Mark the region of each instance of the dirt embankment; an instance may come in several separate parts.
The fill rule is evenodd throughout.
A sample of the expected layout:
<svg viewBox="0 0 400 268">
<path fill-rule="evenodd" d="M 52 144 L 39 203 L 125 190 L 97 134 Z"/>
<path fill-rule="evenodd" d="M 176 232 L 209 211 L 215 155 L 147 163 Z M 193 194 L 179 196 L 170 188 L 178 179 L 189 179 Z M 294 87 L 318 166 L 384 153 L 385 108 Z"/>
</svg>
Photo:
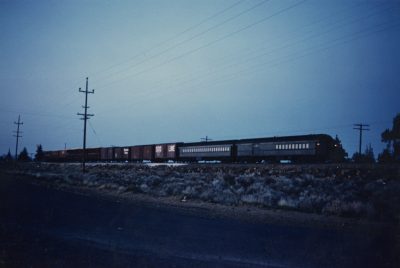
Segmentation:
<svg viewBox="0 0 400 268">
<path fill-rule="evenodd" d="M 271 165 L 222 165 L 150 166 L 135 164 L 118 165 L 106 164 L 89 165 L 87 174 L 82 174 L 79 165 L 63 164 L 36 164 L 32 163 L 20 166 L 14 170 L 9 172 L 31 176 L 35 181 L 59 187 L 76 187 L 103 192 L 112 192 L 123 195 L 132 194 L 143 194 L 152 197 L 173 197 L 184 202 L 192 200 L 237 207 L 244 206 L 290 210 L 320 214 L 396 222 L 400 220 L 400 167 L 371 165 L 366 166 L 344 165 L 340 166 L 332 165 L 277 166 Z"/>
</svg>

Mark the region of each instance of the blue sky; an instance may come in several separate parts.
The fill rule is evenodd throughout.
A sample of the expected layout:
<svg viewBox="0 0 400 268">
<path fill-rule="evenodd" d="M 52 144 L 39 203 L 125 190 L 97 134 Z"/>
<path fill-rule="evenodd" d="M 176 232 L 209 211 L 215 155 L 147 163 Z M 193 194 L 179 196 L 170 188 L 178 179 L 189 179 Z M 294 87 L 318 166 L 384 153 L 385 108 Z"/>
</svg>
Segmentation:
<svg viewBox="0 0 400 268">
<path fill-rule="evenodd" d="M 377 156 L 384 146 L 380 141 L 380 133 L 391 126 L 392 119 L 399 112 L 400 28 L 400 1 L 303 1 L 299 0 L 239 1 L 8 1 L 0 0 L 0 111 L 0 153 L 14 150 L 15 139 L 12 135 L 19 113 L 24 123 L 20 148 L 26 146 L 33 153 L 37 144 L 42 144 L 45 150 L 62 149 L 66 143 L 69 148 L 82 147 L 82 122 L 76 114 L 82 111 L 84 96 L 77 88 L 85 86 L 85 77 L 89 77 L 89 89 L 95 89 L 95 94 L 89 96 L 90 112 L 95 114 L 88 127 L 88 145 L 92 147 L 184 141 L 198 141 L 207 135 L 214 139 L 248 138 L 318 133 L 338 134 L 350 155 L 358 148 L 358 132 L 352 129 L 355 123 L 369 123 L 371 130 L 364 134 L 364 145 L 371 143 Z"/>
</svg>

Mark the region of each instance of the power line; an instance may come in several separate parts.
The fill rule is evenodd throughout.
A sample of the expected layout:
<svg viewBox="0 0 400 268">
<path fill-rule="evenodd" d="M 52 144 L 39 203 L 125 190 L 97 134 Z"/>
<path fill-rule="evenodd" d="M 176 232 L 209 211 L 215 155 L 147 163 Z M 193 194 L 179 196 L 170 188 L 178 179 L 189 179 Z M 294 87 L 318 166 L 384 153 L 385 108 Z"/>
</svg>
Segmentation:
<svg viewBox="0 0 400 268">
<path fill-rule="evenodd" d="M 292 35 L 297 33 L 299 29 L 306 27 L 308 27 L 312 25 L 317 24 L 327 19 L 326 15 L 324 17 L 317 20 L 304 26 L 298 27 L 294 30 Z M 273 53 L 270 50 L 269 52 L 255 55 L 255 56 L 248 59 L 244 61 L 245 62 L 251 61 L 255 59 L 259 60 L 260 56 L 262 56 Z M 215 73 L 214 69 L 215 70 L 219 68 L 215 68 L 211 69 L 210 66 L 207 66 L 205 75 L 208 76 L 208 74 L 213 74 Z M 197 78 L 187 79 L 178 83 L 181 85 L 186 84 L 194 80 L 199 80 L 198 76 L 195 77 Z M 228 68 L 232 67 L 236 65 L 243 64 L 243 62 L 240 62 L 238 63 L 233 63 L 227 66 Z M 273 51 L 283 49 L 281 48 L 285 48 L 288 46 L 284 46 L 273 50 Z M 148 94 L 148 90 L 141 92 L 143 96 L 143 94 L 149 95 Z M 337 17 L 337 13 L 333 14 L 332 13 L 330 17 Z M 359 3 L 355 5 L 351 7 L 359 6 L 361 4 Z M 249 54 L 250 48 L 246 50 L 247 54 Z M 235 53 L 235 58 L 236 60 L 237 56 Z M 211 66 L 215 66 L 215 64 L 211 64 Z M 220 61 L 224 59 L 225 58 L 221 58 Z M 180 80 L 178 79 L 175 81 L 177 82 Z M 156 89 L 158 87 L 152 87 Z M 225 65 L 227 64 L 221 64 L 223 65 L 221 66 Z M 296 43 L 292 43 L 293 45 Z M 325 31 L 323 34 L 326 33 Z M 285 40 L 287 41 L 291 40 L 289 39 L 290 40 Z M 310 32 L 313 33 L 313 31 Z M 303 35 L 300 36 L 303 37 Z M 300 40 L 303 41 L 305 40 Z M 155 91 L 157 90 L 152 90 Z"/>
<path fill-rule="evenodd" d="M 114 75 L 127 71 L 132 68 L 146 62 L 150 60 L 158 57 L 180 46 L 197 38 L 198 37 L 203 35 L 229 22 L 243 15 L 260 6 L 271 0 L 265 0 L 256 4 L 245 10 L 238 13 L 219 23 L 204 30 L 199 33 L 195 34 L 184 40 L 163 50 L 160 52 L 152 56 L 134 64 L 134 65 L 130 66 L 123 70 L 114 73 L 110 76 Z"/>
<path fill-rule="evenodd" d="M 94 134 L 97 140 L 99 146 L 102 147 L 102 142 L 98 136 L 97 133 L 94 128 L 90 120 L 89 122 L 88 120 L 89 124 L 89 125 L 92 130 L 92 131 Z"/>
<path fill-rule="evenodd" d="M 89 107 L 87 104 L 88 100 L 88 94 L 94 94 L 94 90 L 89 91 L 88 88 L 88 76 L 86 79 L 86 88 L 85 90 L 81 90 L 81 88 L 79 88 L 79 92 L 85 93 L 85 105 L 81 107 L 84 108 L 84 113 L 76 113 L 84 117 L 80 119 L 84 121 L 84 125 L 83 144 L 83 148 L 82 165 L 82 169 L 83 173 L 85 172 L 86 152 L 86 130 L 87 120 L 91 117 L 95 115 L 93 114 L 89 114 L 88 115 L 87 110 Z"/>
<path fill-rule="evenodd" d="M 308 56 L 317 52 L 323 51 L 328 49 L 339 44 L 342 44 L 359 39 L 366 36 L 384 31 L 391 28 L 399 26 L 399 23 L 393 24 L 381 23 L 383 24 L 375 25 L 372 27 L 365 28 L 357 32 L 355 32 L 345 36 L 339 37 L 333 40 L 307 48 L 303 50 L 278 58 L 273 61 L 270 60 L 266 62 L 256 64 L 247 68 L 243 70 L 226 75 L 224 77 L 218 76 L 213 82 L 212 80 L 213 85 L 235 79 L 244 75 L 248 74 L 252 74 L 259 70 L 264 70 L 265 67 L 273 68 L 281 64 L 291 62 L 298 59 Z M 195 79 L 189 79 L 179 84 L 183 85 L 193 81 L 194 80 L 200 80 L 197 76 Z M 197 88 L 201 88 L 205 81 L 199 81 L 199 83 L 196 87 L 191 89 L 190 92 Z M 159 95 L 152 98 L 148 98 L 148 100 L 155 99 L 166 95 L 167 94 L 171 94 L 171 90 L 168 93 Z M 175 89 L 174 92 L 178 92 L 184 90 L 188 92 L 187 86 L 183 89 Z M 383 28 L 376 29 L 377 27 L 381 27 L 384 26 Z M 212 74 L 216 72 L 211 72 Z M 324 34 L 325 32 L 321 33 Z"/>
<path fill-rule="evenodd" d="M 140 53 L 124 61 L 114 64 L 109 67 L 94 73 L 91 75 L 96 75 L 100 73 L 103 73 L 116 67 L 120 65 L 124 64 L 133 60 L 144 54 L 146 54 L 155 49 L 171 41 L 196 28 L 197 28 L 202 25 L 206 22 L 224 13 L 238 5 L 244 1 L 240 0 L 227 7 L 223 9 L 195 24 L 178 33 L 167 39 Z M 147 58 L 145 61 L 149 60 L 149 58 Z M 151 56 L 152 59 L 155 56 Z M 133 66 L 129 67 L 130 68 Z"/>
<path fill-rule="evenodd" d="M 280 10 L 265 17 L 227 34 L 221 37 L 207 43 L 206 44 L 188 51 L 184 53 L 164 61 L 158 64 L 151 67 L 135 73 L 126 76 L 118 80 L 113 81 L 103 85 L 101 88 L 127 79 L 128 78 L 134 77 L 156 69 L 174 61 L 175 61 L 190 55 L 200 50 L 215 44 L 230 37 L 243 31 L 247 30 L 272 18 L 290 10 L 302 4 L 308 0 L 303 0 Z"/>
</svg>

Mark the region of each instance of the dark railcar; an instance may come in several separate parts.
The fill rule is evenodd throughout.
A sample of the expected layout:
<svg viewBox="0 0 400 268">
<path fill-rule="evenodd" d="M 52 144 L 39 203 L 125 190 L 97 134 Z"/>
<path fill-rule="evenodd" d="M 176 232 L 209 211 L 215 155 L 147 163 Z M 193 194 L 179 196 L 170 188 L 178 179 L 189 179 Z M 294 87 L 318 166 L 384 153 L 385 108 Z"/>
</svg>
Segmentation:
<svg viewBox="0 0 400 268">
<path fill-rule="evenodd" d="M 142 161 L 143 161 L 143 158 L 144 146 L 140 145 L 136 146 L 131 146 L 130 149 L 131 153 L 130 160 L 135 162 Z"/>
<path fill-rule="evenodd" d="M 170 143 L 168 144 L 158 144 L 154 146 L 155 154 L 155 161 L 161 161 L 159 162 L 170 160 L 177 160 L 178 158 L 178 148 L 183 144 L 181 143 Z"/>
<path fill-rule="evenodd" d="M 114 147 L 114 155 L 113 160 L 118 161 L 129 161 L 130 159 L 130 148 L 128 147 Z"/>
<path fill-rule="evenodd" d="M 144 145 L 143 148 L 143 160 L 150 161 L 154 161 L 155 152 L 154 151 L 154 145 Z"/>
<path fill-rule="evenodd" d="M 112 161 L 113 161 L 113 148 L 111 147 L 105 147 L 101 148 L 101 161 L 107 162 Z"/>
<path fill-rule="evenodd" d="M 237 161 L 252 161 L 269 160 L 273 161 L 286 160 L 291 160 L 299 162 L 314 161 L 324 161 L 328 160 L 329 152 L 334 145 L 334 140 L 329 135 L 322 134 L 312 135 L 292 136 L 267 138 L 245 139 L 236 141 L 237 153 Z"/>
<path fill-rule="evenodd" d="M 101 161 L 101 148 L 89 148 L 87 149 L 86 150 L 86 161 L 92 162 L 96 162 Z"/>
<path fill-rule="evenodd" d="M 82 161 L 83 151 L 83 149 L 68 149 L 66 152 L 66 160 L 72 162 L 78 162 Z"/>
<path fill-rule="evenodd" d="M 64 150 L 61 151 L 59 150 L 55 151 L 45 151 L 43 152 L 44 156 L 44 161 L 51 162 L 61 162 L 66 160 L 66 151 Z"/>
</svg>

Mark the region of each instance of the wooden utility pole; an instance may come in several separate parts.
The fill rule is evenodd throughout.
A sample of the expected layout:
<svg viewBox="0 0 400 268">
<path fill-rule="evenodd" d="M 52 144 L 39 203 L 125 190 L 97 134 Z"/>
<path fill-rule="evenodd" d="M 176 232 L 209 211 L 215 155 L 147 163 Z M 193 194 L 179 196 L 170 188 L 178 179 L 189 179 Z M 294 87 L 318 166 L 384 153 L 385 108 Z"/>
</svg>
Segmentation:
<svg viewBox="0 0 400 268">
<path fill-rule="evenodd" d="M 78 113 L 76 114 L 84 117 L 80 119 L 84 121 L 83 140 L 83 146 L 82 165 L 82 170 L 83 174 L 85 172 L 86 154 L 86 132 L 87 120 L 91 117 L 95 115 L 93 114 L 88 114 L 86 110 L 90 107 L 87 105 L 88 101 L 88 94 L 94 94 L 94 90 L 89 91 L 88 88 L 88 76 L 86 79 L 86 88 L 85 90 L 81 90 L 81 88 L 79 88 L 79 92 L 85 93 L 85 105 L 81 107 L 84 108 L 84 113 Z"/>
<path fill-rule="evenodd" d="M 359 130 L 359 155 L 361 155 L 362 143 L 362 131 L 369 131 L 370 129 L 369 130 L 369 125 L 367 124 L 354 124 L 354 128 L 355 130 Z"/>
<path fill-rule="evenodd" d="M 20 122 L 20 116 L 19 114 L 18 121 L 19 122 L 15 122 L 13 123 L 17 125 L 17 131 L 15 131 L 13 132 L 17 134 L 12 136 L 16 137 L 16 141 L 15 156 L 15 160 L 17 160 L 18 154 L 18 148 L 19 142 L 19 138 L 23 136 L 20 135 L 21 131 L 20 133 L 20 125 L 23 125 L 23 122 Z"/>
</svg>

